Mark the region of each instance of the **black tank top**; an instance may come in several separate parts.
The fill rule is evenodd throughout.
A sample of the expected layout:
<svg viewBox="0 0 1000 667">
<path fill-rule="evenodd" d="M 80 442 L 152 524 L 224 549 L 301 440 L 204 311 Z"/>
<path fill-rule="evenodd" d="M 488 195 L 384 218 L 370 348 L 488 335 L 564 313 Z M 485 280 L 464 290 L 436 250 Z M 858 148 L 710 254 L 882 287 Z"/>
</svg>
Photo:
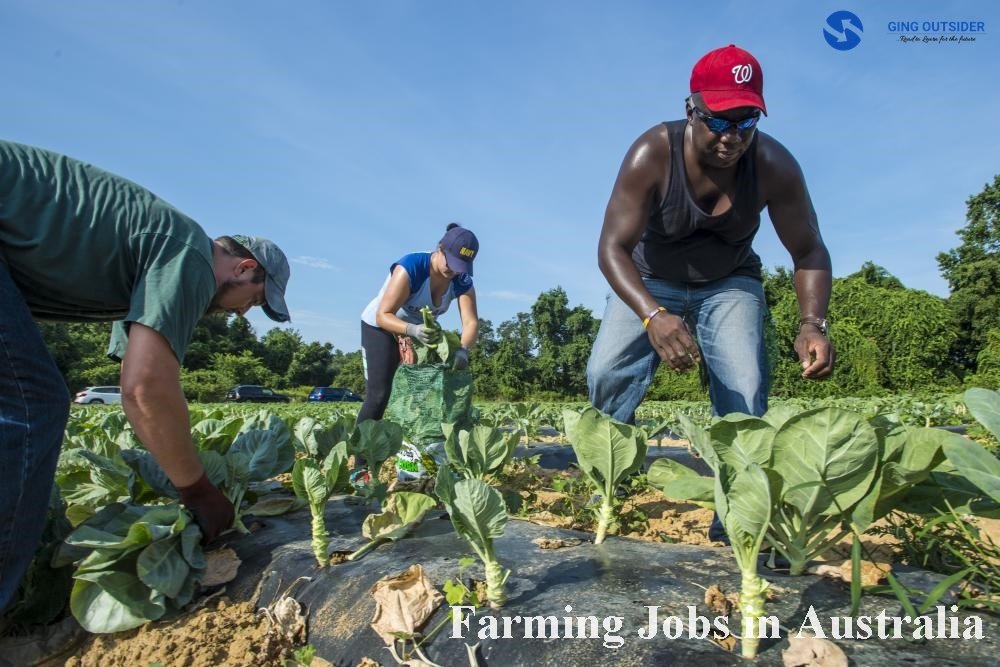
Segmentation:
<svg viewBox="0 0 1000 667">
<path fill-rule="evenodd" d="M 670 144 L 671 162 L 668 188 L 661 201 L 653 204 L 643 236 L 633 251 L 633 260 L 642 276 L 681 282 L 704 283 L 732 275 L 746 275 L 761 279 L 761 261 L 750 245 L 760 225 L 755 157 L 757 144 L 756 133 L 749 148 L 737 163 L 735 181 L 735 196 L 730 209 L 719 216 L 708 215 L 697 206 L 690 195 L 683 157 L 683 137 L 687 120 L 666 122 Z"/>
</svg>

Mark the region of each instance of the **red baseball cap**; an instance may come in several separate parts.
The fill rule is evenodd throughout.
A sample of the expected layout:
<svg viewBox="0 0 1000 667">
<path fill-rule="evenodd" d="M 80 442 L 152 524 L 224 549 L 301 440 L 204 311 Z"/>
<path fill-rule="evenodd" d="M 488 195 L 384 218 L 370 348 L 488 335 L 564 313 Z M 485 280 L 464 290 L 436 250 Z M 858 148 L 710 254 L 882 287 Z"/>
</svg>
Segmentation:
<svg viewBox="0 0 1000 667">
<path fill-rule="evenodd" d="M 690 93 L 700 93 L 703 101 L 710 111 L 723 111 L 734 108 L 748 106 L 759 108 L 766 116 L 767 110 L 762 96 L 763 88 L 763 75 L 758 61 L 752 54 L 731 44 L 706 53 L 694 66 L 690 80 Z"/>
</svg>

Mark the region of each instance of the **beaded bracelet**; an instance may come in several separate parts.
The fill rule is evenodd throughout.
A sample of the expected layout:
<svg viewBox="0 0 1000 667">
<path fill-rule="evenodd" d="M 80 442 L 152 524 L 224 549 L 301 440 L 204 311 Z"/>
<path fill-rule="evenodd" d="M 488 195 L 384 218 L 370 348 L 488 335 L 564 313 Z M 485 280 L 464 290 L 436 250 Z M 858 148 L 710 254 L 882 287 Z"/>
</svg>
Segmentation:
<svg viewBox="0 0 1000 667">
<path fill-rule="evenodd" d="M 658 307 L 650 312 L 642 322 L 644 329 L 647 328 L 650 322 L 655 316 L 661 312 L 668 312 L 666 308 L 662 306 L 658 306 Z"/>
</svg>

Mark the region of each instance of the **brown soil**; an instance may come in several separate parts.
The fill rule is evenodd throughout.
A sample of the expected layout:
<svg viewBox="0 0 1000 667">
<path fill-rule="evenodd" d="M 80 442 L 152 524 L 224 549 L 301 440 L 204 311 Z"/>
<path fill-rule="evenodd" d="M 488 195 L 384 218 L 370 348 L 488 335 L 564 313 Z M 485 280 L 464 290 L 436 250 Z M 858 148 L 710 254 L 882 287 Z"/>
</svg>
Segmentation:
<svg viewBox="0 0 1000 667">
<path fill-rule="evenodd" d="M 722 546 L 722 544 L 708 539 L 707 534 L 713 515 L 712 511 L 693 504 L 675 502 L 665 499 L 662 493 L 653 489 L 649 489 L 628 499 L 624 504 L 623 513 L 629 512 L 630 506 L 639 510 L 648 517 L 646 528 L 625 533 L 625 536 L 649 541 L 679 543 L 702 546 Z"/>
<path fill-rule="evenodd" d="M 258 614 L 250 603 L 232 604 L 220 599 L 195 612 L 173 620 L 150 623 L 138 629 L 114 634 L 93 636 L 65 663 L 65 667 L 129 667 L 159 663 L 173 667 L 205 667 L 228 666 L 234 667 L 283 666 L 296 646 L 272 628 L 269 620 Z"/>
<path fill-rule="evenodd" d="M 549 470 L 534 466 L 526 466 L 507 478 L 500 480 L 501 489 L 521 494 L 525 504 L 522 517 L 537 524 L 594 532 L 595 527 L 592 515 L 586 510 L 592 493 L 587 486 L 579 481 L 579 470 Z M 717 546 L 722 544 L 708 540 L 707 532 L 712 516 L 712 511 L 687 503 L 679 503 L 668 500 L 656 489 L 646 489 L 621 501 L 622 536 L 648 541 Z M 556 491 L 557 483 L 561 481 L 564 491 Z"/>
</svg>

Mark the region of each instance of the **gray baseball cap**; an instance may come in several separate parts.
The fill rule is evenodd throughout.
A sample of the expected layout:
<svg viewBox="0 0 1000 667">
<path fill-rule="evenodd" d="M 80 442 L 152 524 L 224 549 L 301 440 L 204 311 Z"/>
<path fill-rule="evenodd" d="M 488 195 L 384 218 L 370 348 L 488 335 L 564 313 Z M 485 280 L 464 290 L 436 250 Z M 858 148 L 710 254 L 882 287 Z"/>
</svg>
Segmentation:
<svg viewBox="0 0 1000 667">
<path fill-rule="evenodd" d="M 266 271 L 265 290 L 265 297 L 266 303 L 262 305 L 264 312 L 270 319 L 280 322 L 290 321 L 290 317 L 284 296 L 288 280 L 290 276 L 290 266 L 284 253 L 276 244 L 266 238 L 249 236 L 233 235 L 233 239 L 246 248 Z"/>
</svg>

